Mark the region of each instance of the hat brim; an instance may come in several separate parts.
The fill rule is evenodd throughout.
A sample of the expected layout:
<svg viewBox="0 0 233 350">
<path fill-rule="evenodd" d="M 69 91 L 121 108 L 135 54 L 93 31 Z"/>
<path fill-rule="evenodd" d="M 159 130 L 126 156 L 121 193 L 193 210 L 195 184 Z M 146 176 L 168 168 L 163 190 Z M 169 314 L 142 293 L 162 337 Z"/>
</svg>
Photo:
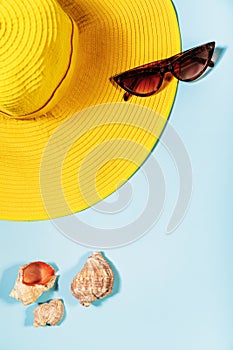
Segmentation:
<svg viewBox="0 0 233 350">
<path fill-rule="evenodd" d="M 148 98 L 133 97 L 127 102 L 123 102 L 123 93 L 121 89 L 116 89 L 108 80 L 113 75 L 146 63 L 171 56 L 180 51 L 180 31 L 175 10 L 170 0 L 119 0 L 114 2 L 110 0 L 83 0 L 74 1 L 58 0 L 60 4 L 75 21 L 79 29 L 78 60 L 73 73 L 72 85 L 60 102 L 48 113 L 32 119 L 19 120 L 0 115 L 0 140 L 1 144 L 0 159 L 0 198 L 1 206 L 0 219 L 13 220 L 39 220 L 59 217 L 84 210 L 114 192 L 120 183 L 127 181 L 146 159 L 156 144 L 165 126 L 173 104 L 178 82 L 173 78 L 162 91 Z"/>
</svg>

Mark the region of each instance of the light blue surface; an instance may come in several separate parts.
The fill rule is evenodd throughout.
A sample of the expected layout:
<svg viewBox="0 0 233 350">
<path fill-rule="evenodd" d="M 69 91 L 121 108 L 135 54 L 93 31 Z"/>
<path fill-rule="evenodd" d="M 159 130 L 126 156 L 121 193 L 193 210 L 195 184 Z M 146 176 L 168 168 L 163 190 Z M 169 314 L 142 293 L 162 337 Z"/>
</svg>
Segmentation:
<svg viewBox="0 0 233 350">
<path fill-rule="evenodd" d="M 233 121 L 232 102 L 233 80 L 233 2 L 229 0 L 198 0 L 194 1 L 176 0 L 175 3 L 179 18 L 184 49 L 213 40 L 227 49 L 222 59 L 208 77 L 190 85 L 180 83 L 170 122 L 181 137 L 189 154 L 192 165 L 194 183 L 192 200 L 185 219 L 175 232 L 170 235 L 164 233 L 176 199 L 178 182 L 176 170 L 170 156 L 162 146 L 158 145 L 153 153 L 164 172 L 167 188 L 164 212 L 157 224 L 141 239 L 126 247 L 110 250 L 105 250 L 105 254 L 118 271 L 114 296 L 87 308 L 83 308 L 71 295 L 69 289 L 72 278 L 79 270 L 91 250 L 73 243 L 58 232 L 51 222 L 18 223 L 0 221 L 1 241 L 0 254 L 0 350 L 29 349 L 106 349 L 213 350 L 233 350 L 233 262 L 232 177 Z M 24 307 L 18 302 L 8 297 L 17 273 L 18 266 L 34 260 L 43 260 L 57 265 L 59 278 L 59 290 L 49 294 L 48 297 L 61 297 L 64 301 L 66 309 L 66 316 L 60 327 L 37 329 L 32 328 L 32 312 L 35 306 Z M 127 210 L 130 220 L 142 210 L 148 188 L 141 168 L 130 181 L 133 189 L 133 198 Z M 102 214 L 90 209 L 82 214 L 84 220 L 91 220 L 98 226 L 111 224 L 110 216 Z M 125 225 L 126 216 L 123 212 L 112 218 L 112 225 Z"/>
</svg>

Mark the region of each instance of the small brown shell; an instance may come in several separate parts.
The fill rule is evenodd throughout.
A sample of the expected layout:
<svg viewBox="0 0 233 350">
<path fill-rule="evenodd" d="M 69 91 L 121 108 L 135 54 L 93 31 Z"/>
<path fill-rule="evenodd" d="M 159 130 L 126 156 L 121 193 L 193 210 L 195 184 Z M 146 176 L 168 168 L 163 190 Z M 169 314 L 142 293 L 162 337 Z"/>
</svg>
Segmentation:
<svg viewBox="0 0 233 350">
<path fill-rule="evenodd" d="M 49 325 L 53 326 L 60 322 L 62 320 L 64 313 L 64 307 L 63 303 L 60 299 L 57 299 L 53 300 L 49 301 L 51 302 L 41 304 L 37 306 L 33 313 L 34 315 L 34 324 L 33 324 L 35 327 Z"/>
<path fill-rule="evenodd" d="M 74 278 L 71 285 L 71 291 L 74 297 L 76 297 L 83 306 L 88 306 L 97 299 L 101 299 L 105 297 L 111 293 L 113 288 L 114 278 L 113 271 L 108 263 L 101 254 L 100 252 L 95 252 L 90 256 L 82 269 Z"/>
<path fill-rule="evenodd" d="M 13 289 L 10 294 L 10 296 L 16 299 L 21 301 L 24 305 L 28 305 L 33 303 L 40 297 L 42 293 L 47 291 L 52 288 L 55 282 L 56 278 L 55 271 L 52 266 L 46 263 L 40 261 L 36 261 L 25 265 L 19 268 L 18 276 Z"/>
</svg>

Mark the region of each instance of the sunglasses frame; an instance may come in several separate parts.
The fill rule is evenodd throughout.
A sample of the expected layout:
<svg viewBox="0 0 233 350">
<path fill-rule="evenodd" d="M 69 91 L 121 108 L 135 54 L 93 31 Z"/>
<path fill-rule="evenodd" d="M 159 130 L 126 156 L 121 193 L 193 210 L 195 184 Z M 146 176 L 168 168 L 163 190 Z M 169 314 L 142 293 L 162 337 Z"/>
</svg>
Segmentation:
<svg viewBox="0 0 233 350">
<path fill-rule="evenodd" d="M 215 42 L 213 41 L 190 49 L 189 49 L 165 59 L 160 60 L 145 64 L 126 71 L 122 73 L 117 74 L 110 78 L 110 80 L 114 85 L 114 81 L 117 84 L 127 92 L 124 95 L 124 100 L 127 101 L 130 96 L 133 95 L 141 97 L 147 97 L 152 95 L 158 93 L 164 79 L 164 75 L 167 73 L 171 73 L 175 78 L 181 81 L 189 82 L 193 81 L 197 79 L 205 72 L 208 67 L 213 67 L 215 62 L 211 61 L 215 47 Z M 174 64 L 187 57 L 187 59 L 193 57 L 207 49 L 208 53 L 208 58 L 203 68 L 194 78 L 184 79 L 180 78 L 175 72 L 174 68 Z M 160 73 L 160 81 L 156 90 L 146 93 L 138 93 L 133 90 L 137 82 L 135 79 L 135 84 L 131 88 L 124 86 L 123 80 L 133 78 L 146 78 L 147 76 L 151 76 L 156 73 Z"/>
</svg>

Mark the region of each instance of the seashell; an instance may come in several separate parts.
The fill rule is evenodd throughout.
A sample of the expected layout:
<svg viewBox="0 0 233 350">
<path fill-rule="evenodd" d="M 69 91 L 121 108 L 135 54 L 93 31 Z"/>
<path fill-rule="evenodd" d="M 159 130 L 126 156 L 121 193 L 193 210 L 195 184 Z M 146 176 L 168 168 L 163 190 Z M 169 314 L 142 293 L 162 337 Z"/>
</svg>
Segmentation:
<svg viewBox="0 0 233 350">
<path fill-rule="evenodd" d="M 31 304 L 37 300 L 43 292 L 45 292 L 52 288 L 55 282 L 56 278 L 55 271 L 52 266 L 46 263 L 40 261 L 36 261 L 25 265 L 19 268 L 18 276 L 15 283 L 14 287 L 10 294 L 11 297 L 21 301 L 25 305 Z"/>
<path fill-rule="evenodd" d="M 63 302 L 59 299 L 54 299 L 56 300 L 52 300 L 49 302 L 38 305 L 35 309 L 33 313 L 34 315 L 34 322 L 33 324 L 35 327 L 49 325 L 54 326 L 59 323 L 62 319 L 64 314 L 64 307 Z"/>
<path fill-rule="evenodd" d="M 76 297 L 83 306 L 88 306 L 97 299 L 101 299 L 105 297 L 111 293 L 113 288 L 114 277 L 113 272 L 108 262 L 103 257 L 100 252 L 95 252 L 90 256 L 82 269 L 74 278 L 71 285 L 71 291 L 74 297 Z"/>
</svg>

